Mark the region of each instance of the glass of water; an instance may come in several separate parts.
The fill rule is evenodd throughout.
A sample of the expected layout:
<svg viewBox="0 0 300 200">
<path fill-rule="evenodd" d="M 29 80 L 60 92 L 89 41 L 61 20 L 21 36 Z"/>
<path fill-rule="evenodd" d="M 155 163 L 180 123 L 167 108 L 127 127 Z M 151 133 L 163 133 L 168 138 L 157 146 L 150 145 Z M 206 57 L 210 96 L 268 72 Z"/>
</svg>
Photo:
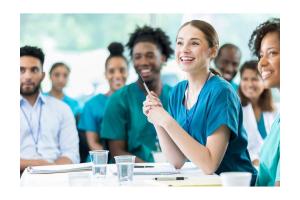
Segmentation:
<svg viewBox="0 0 300 200">
<path fill-rule="evenodd" d="M 116 162 L 118 174 L 118 177 L 119 183 L 127 183 L 132 182 L 133 178 L 133 171 L 134 167 L 135 159 L 136 156 L 128 155 L 123 155 L 121 156 L 116 156 L 114 157 Z"/>
<path fill-rule="evenodd" d="M 93 151 L 89 151 L 90 156 L 92 164 L 92 173 L 94 177 L 99 178 L 105 178 L 107 169 L 108 155 L 109 150 L 95 150 Z"/>
</svg>

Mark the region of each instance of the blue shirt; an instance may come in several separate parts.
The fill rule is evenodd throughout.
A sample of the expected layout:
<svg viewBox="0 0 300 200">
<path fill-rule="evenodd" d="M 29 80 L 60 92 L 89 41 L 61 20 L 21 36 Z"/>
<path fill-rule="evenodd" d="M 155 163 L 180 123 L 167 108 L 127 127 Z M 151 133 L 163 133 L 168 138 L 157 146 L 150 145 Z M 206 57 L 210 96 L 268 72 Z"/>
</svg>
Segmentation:
<svg viewBox="0 0 300 200">
<path fill-rule="evenodd" d="M 80 114 L 80 106 L 77 100 L 74 99 L 66 95 L 64 95 L 64 96 L 61 100 L 67 104 L 71 109 L 74 116 L 78 116 L 76 115 Z M 43 94 L 47 96 L 52 96 L 50 92 L 48 92 L 46 93 Z"/>
<path fill-rule="evenodd" d="M 267 136 L 261 149 L 260 155 L 260 159 L 259 170 L 256 185 L 259 186 L 274 186 L 276 181 L 280 181 L 280 119 L 279 115 L 278 115 L 273 124 L 270 132 Z"/>
<path fill-rule="evenodd" d="M 85 103 L 85 105 L 79 121 L 78 128 L 84 131 L 91 131 L 100 134 L 101 126 L 103 118 L 104 113 L 104 109 L 107 101 L 109 97 L 103 94 L 98 94 Z"/>
<path fill-rule="evenodd" d="M 257 172 L 251 163 L 249 154 L 247 148 L 247 135 L 243 127 L 243 122 L 242 107 L 236 92 L 235 92 L 228 82 L 218 76 L 212 76 L 203 87 L 198 97 L 197 103 L 188 111 L 184 105 L 185 92 L 188 85 L 188 81 L 183 81 L 178 84 L 175 87 L 172 92 L 169 103 L 169 112 L 185 131 L 187 132 L 196 140 L 201 144 L 205 146 L 208 138 L 210 136 L 219 128 L 223 125 L 227 126 L 230 131 L 230 137 L 228 146 L 223 159 L 215 173 L 220 174 L 221 172 L 236 171 L 243 171 L 253 173 L 252 185 L 254 183 Z"/>
<path fill-rule="evenodd" d="M 20 159 L 42 159 L 53 162 L 60 157 L 64 156 L 69 158 L 74 163 L 79 163 L 79 140 L 74 117 L 69 107 L 64 103 L 53 97 L 45 96 L 40 93 L 33 107 L 26 99 L 21 96 L 20 99 Z"/>
<path fill-rule="evenodd" d="M 238 92 L 239 85 L 237 84 L 232 80 L 229 82 L 236 92 Z"/>
<path fill-rule="evenodd" d="M 261 113 L 259 121 L 257 123 L 258 129 L 260 134 L 263 139 L 265 139 L 267 135 L 267 134 L 264 121 L 263 113 Z"/>
<path fill-rule="evenodd" d="M 72 111 L 74 116 L 76 116 L 80 114 L 80 109 L 81 111 L 78 101 L 66 95 L 65 94 L 62 100 L 64 102 L 70 107 Z"/>
</svg>

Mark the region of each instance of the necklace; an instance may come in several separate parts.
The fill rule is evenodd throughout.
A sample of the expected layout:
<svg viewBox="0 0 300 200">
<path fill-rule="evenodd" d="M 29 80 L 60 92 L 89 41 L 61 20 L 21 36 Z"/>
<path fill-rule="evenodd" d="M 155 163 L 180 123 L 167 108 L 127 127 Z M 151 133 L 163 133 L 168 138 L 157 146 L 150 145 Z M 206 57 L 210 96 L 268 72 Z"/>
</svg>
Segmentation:
<svg viewBox="0 0 300 200">
<path fill-rule="evenodd" d="M 195 110 L 197 110 L 198 103 L 199 101 L 199 97 L 202 90 L 205 85 L 209 79 L 211 74 L 211 72 L 209 72 L 205 82 L 204 83 L 199 94 L 198 95 L 198 96 L 195 107 L 190 109 L 194 109 L 190 115 L 188 115 L 188 111 L 187 107 L 188 103 L 188 94 L 189 86 L 187 85 L 186 103 L 186 108 L 185 113 L 186 117 L 185 119 L 185 123 L 187 127 L 187 132 L 190 133 L 190 126 L 194 116 L 195 112 Z"/>
<path fill-rule="evenodd" d="M 38 153 L 38 143 L 41 132 L 41 123 L 42 107 L 42 103 L 40 106 L 40 110 L 38 118 L 38 129 L 36 138 L 35 139 L 34 134 L 33 127 L 32 127 L 29 119 L 22 107 L 21 106 L 21 110 L 25 118 L 25 120 L 29 128 L 29 132 L 35 144 L 35 148 L 37 153 Z"/>
</svg>

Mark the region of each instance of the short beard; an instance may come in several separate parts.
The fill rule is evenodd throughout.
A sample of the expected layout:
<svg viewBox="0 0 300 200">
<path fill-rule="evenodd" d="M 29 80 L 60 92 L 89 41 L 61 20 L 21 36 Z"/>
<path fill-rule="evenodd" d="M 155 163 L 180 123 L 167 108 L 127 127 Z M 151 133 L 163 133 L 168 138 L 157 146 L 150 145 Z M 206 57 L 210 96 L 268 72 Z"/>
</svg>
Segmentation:
<svg viewBox="0 0 300 200">
<path fill-rule="evenodd" d="M 35 94 L 39 93 L 40 89 L 40 83 L 31 91 L 23 91 L 22 89 L 22 85 L 20 88 L 20 93 L 21 95 L 26 97 L 35 95 Z"/>
</svg>

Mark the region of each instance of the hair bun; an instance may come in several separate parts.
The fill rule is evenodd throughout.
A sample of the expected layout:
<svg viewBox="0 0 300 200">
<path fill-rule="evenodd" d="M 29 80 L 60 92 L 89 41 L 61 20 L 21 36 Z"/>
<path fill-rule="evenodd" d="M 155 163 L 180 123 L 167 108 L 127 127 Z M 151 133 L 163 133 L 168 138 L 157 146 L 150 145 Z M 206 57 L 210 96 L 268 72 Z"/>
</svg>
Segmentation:
<svg viewBox="0 0 300 200">
<path fill-rule="evenodd" d="M 113 42 L 108 46 L 108 50 L 109 50 L 111 56 L 115 56 L 122 55 L 124 50 L 124 48 L 122 44 L 118 42 Z"/>
</svg>

